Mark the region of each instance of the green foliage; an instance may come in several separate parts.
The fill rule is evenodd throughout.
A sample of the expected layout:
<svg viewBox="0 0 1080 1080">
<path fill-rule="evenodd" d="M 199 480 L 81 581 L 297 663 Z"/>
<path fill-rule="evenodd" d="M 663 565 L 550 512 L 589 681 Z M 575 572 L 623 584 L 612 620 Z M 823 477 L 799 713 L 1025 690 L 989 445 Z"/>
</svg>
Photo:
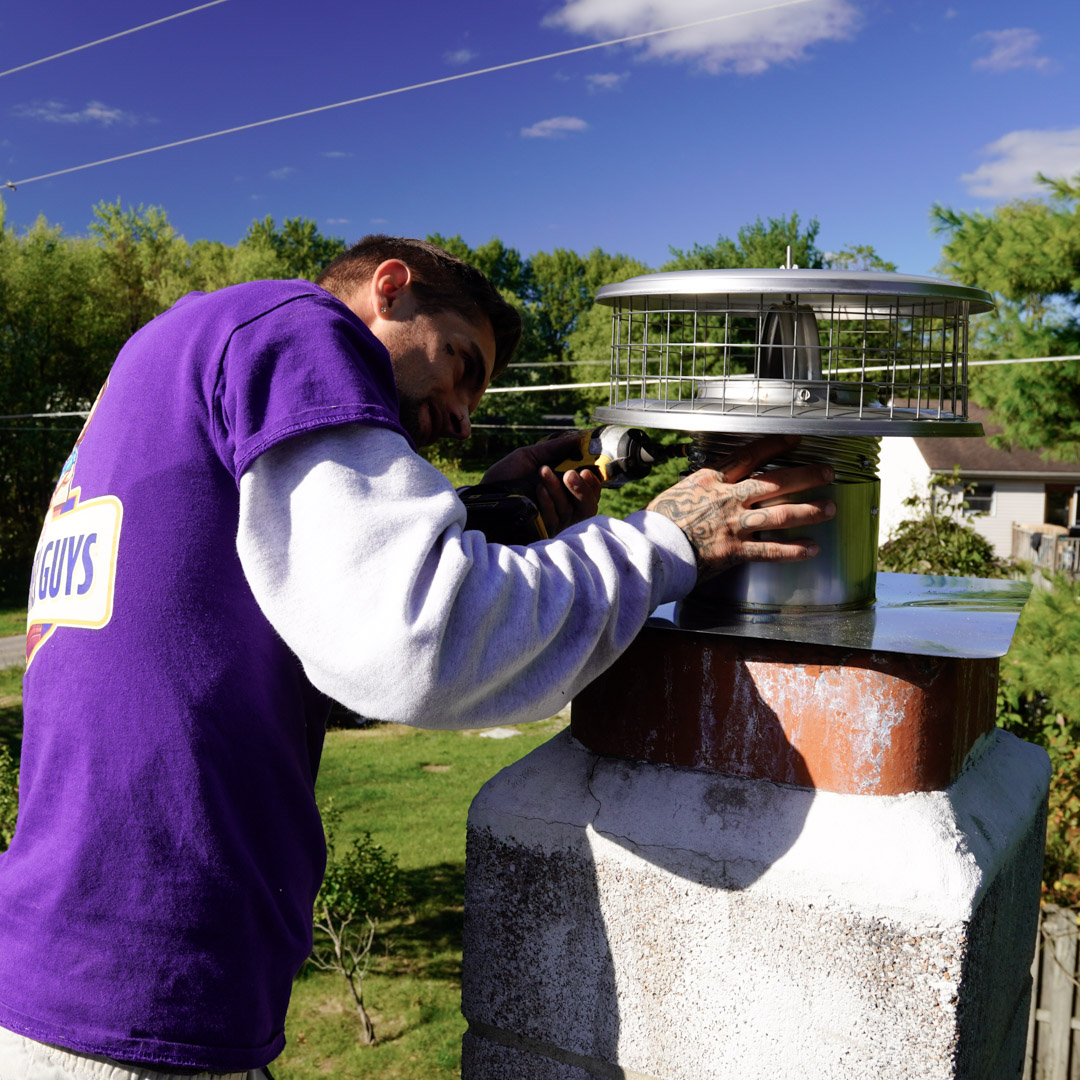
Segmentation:
<svg viewBox="0 0 1080 1080">
<path fill-rule="evenodd" d="M 509 292 L 523 300 L 530 298 L 531 280 L 530 266 L 517 249 L 508 247 L 497 237 L 475 249 L 471 248 L 458 234 L 452 237 L 446 237 L 438 233 L 427 236 L 427 240 L 478 269 L 487 276 L 498 289 Z"/>
<path fill-rule="evenodd" d="M 897 272 L 898 265 L 882 258 L 871 245 L 859 244 L 849 244 L 838 252 L 827 254 L 825 264 L 828 268 L 849 271 Z"/>
<path fill-rule="evenodd" d="M 1049 582 L 1049 588 L 1035 588 L 1022 614 L 1010 652 L 1001 662 L 998 702 L 998 725 L 1047 749 L 1052 768 L 1043 891 L 1045 899 L 1070 907 L 1080 906 L 1080 580 L 1059 574 Z"/>
<path fill-rule="evenodd" d="M 1049 191 L 1049 198 L 1018 200 L 997 207 L 991 214 L 958 212 L 935 204 L 931 213 L 935 229 L 947 236 L 941 269 L 952 278 L 996 293 L 997 312 L 977 318 L 972 358 L 1013 358 L 1070 355 L 1080 352 L 1080 324 L 1076 306 L 1080 298 L 1080 176 L 1072 180 L 1039 178 Z M 1043 451 L 1062 460 L 1080 459 L 1080 361 L 973 369 L 972 386 L 975 399 L 989 408 L 1004 431 L 997 444 Z"/>
<path fill-rule="evenodd" d="M 0 851 L 6 850 L 10 843 L 14 834 L 18 807 L 18 781 L 19 777 L 17 764 L 6 746 L 0 744 Z"/>
<path fill-rule="evenodd" d="M 1010 301 L 1026 304 L 1035 318 L 1044 313 L 1047 299 L 1055 295 L 1076 299 L 1080 292 L 1080 173 L 1071 181 L 1041 179 L 1050 190 L 1051 198 L 1018 200 L 1001 205 L 990 214 L 958 212 L 935 203 L 930 212 L 934 230 L 948 236 L 943 249 L 943 267 L 950 276 L 996 293 Z"/>
<path fill-rule="evenodd" d="M 936 475 L 931 478 L 928 493 L 905 498 L 904 505 L 914 513 L 899 524 L 890 539 L 879 548 L 879 569 L 886 571 L 908 573 L 999 578 L 1009 576 L 1010 571 L 995 555 L 991 544 L 964 520 L 956 517 L 966 505 L 963 496 L 969 492 L 971 485 L 964 486 L 955 470 L 951 476 Z"/>
<path fill-rule="evenodd" d="M 345 246 L 341 240 L 321 236 L 313 223 L 301 218 L 287 219 L 279 230 L 271 218 L 253 224 L 244 240 L 233 249 L 213 240 L 189 244 L 174 231 L 163 209 L 103 202 L 94 207 L 88 237 L 70 236 L 41 219 L 20 234 L 6 226 L 0 199 L 0 414 L 9 415 L 84 411 L 95 398 L 120 348 L 130 335 L 189 291 L 214 289 L 260 277 L 312 277 Z M 0 598 L 9 603 L 23 600 L 43 515 L 60 469 L 82 425 L 78 418 L 36 418 L 0 422 Z"/>
<path fill-rule="evenodd" d="M 128 295 L 114 301 L 108 291 L 112 273 L 103 250 L 90 241 L 70 238 L 41 219 L 20 235 L 0 224 L 0 411 L 9 415 L 85 410 L 96 395 L 116 353 L 126 336 Z M 0 591 L 7 602 L 24 601 L 34 549 L 51 489 L 82 423 L 74 418 L 12 420 L 0 422 Z"/>
<path fill-rule="evenodd" d="M 786 265 L 788 245 L 791 249 L 791 263 L 803 269 L 819 269 L 825 267 L 825 255 L 815 243 L 821 226 L 817 219 L 810 220 L 804 227 L 797 211 L 788 216 L 768 219 L 767 223 L 758 218 L 754 223 L 740 227 L 735 241 L 721 234 L 714 245 L 695 245 L 686 251 L 670 246 L 671 259 L 660 268 L 664 270 L 722 269 L 733 268 L 772 268 Z"/>
<path fill-rule="evenodd" d="M 594 306 L 596 291 L 604 284 L 647 272 L 647 267 L 629 257 L 596 249 L 584 257 L 569 249 L 538 253 L 528 260 L 496 238 L 474 250 L 458 235 L 449 237 L 436 233 L 426 238 L 487 274 L 523 317 L 523 339 L 513 364 L 499 379 L 498 387 L 564 385 L 570 383 L 606 380 L 610 346 L 610 310 Z M 521 394 L 487 394 L 473 418 L 476 425 L 503 424 L 521 428 L 520 432 L 495 432 L 479 427 L 465 451 L 467 467 L 501 456 L 518 445 L 532 441 L 556 426 L 550 417 L 580 414 L 585 425 L 593 407 L 606 397 L 606 390 L 574 389 Z M 443 457 L 462 456 L 461 447 L 440 446 L 435 451 Z"/>
<path fill-rule="evenodd" d="M 410 900 L 406 917 L 389 916 L 380 923 L 380 935 L 392 935 L 393 947 L 388 954 L 377 945 L 364 986 L 379 1038 L 375 1047 L 364 1046 L 359 1039 L 357 1014 L 341 991 L 341 976 L 305 968 L 295 982 L 286 1027 L 288 1042 L 283 1056 L 271 1067 L 279 1080 L 316 1080 L 328 1076 L 362 1080 L 460 1080 L 460 1046 L 465 1024 L 460 1011 L 461 950 L 466 816 L 473 795 L 492 775 L 550 738 L 565 723 L 565 719 L 523 726 L 518 738 L 486 739 L 473 732 L 426 730 L 388 725 L 328 733 L 316 793 L 321 805 L 331 796 L 343 815 L 337 831 L 339 846 L 369 829 L 389 850 L 396 851 Z"/>
<path fill-rule="evenodd" d="M 234 280 L 253 280 L 270 278 L 314 280 L 331 261 L 347 249 L 343 239 L 322 236 L 314 221 L 300 217 L 285 219 L 280 229 L 270 215 L 260 221 L 253 222 L 241 242 L 237 254 L 237 267 L 240 273 Z"/>
<path fill-rule="evenodd" d="M 371 952 L 380 918 L 406 905 L 407 896 L 395 858 L 373 841 L 370 832 L 355 838 L 341 855 L 336 849 L 335 832 L 342 819 L 331 799 L 322 809 L 328 854 L 326 871 L 313 911 L 314 944 L 310 962 L 320 970 L 340 973 L 346 981 L 359 1015 L 365 1046 L 375 1043 L 374 1025 L 364 1004 L 363 981 L 371 963 Z"/>
<path fill-rule="evenodd" d="M 1050 588 L 1035 587 L 1025 608 L 1011 649 L 1003 665 L 1003 676 L 1010 688 L 1010 693 L 1038 706 L 1026 719 L 1023 737 L 1042 743 L 1057 731 L 1064 731 L 1071 742 L 1080 745 L 1080 580 L 1057 574 L 1050 583 Z M 1015 731 L 1021 720 L 1012 720 L 1012 726 Z M 1033 719 L 1038 719 L 1038 728 L 1030 726 Z"/>
<path fill-rule="evenodd" d="M 346 246 L 341 239 L 322 236 L 312 221 L 301 218 L 255 220 L 237 246 L 202 240 L 190 244 L 174 230 L 162 208 L 99 203 L 86 237 L 68 236 L 42 219 L 20 234 L 5 226 L 0 198 L 0 403 L 5 414 L 22 414 L 85 410 L 95 397 L 119 349 L 131 334 L 190 290 L 212 290 L 259 278 L 313 277 Z M 496 237 L 473 249 L 459 235 L 428 238 L 485 272 L 522 315 L 525 335 L 514 365 L 499 379 L 500 388 L 575 384 L 572 389 L 486 396 L 474 419 L 478 426 L 468 446 L 442 444 L 432 452 L 471 472 L 560 425 L 553 418 L 572 416 L 585 427 L 599 404 L 606 403 L 611 326 L 610 309 L 594 303 L 600 286 L 649 272 L 648 267 L 629 256 L 595 249 L 584 255 L 565 248 L 526 257 Z M 41 522 L 56 476 L 81 426 L 77 419 L 13 420 L 0 431 L 0 599 L 15 604 L 23 598 Z M 674 254 L 668 268 L 781 265 L 791 244 L 793 261 L 808 267 L 823 265 L 816 220 L 804 225 L 796 213 L 742 227 L 736 237 Z M 622 514 L 641 496 L 643 503 L 665 473 L 658 471 L 645 486 L 605 498 Z M 872 247 L 851 247 L 839 256 L 877 265 Z"/>
</svg>

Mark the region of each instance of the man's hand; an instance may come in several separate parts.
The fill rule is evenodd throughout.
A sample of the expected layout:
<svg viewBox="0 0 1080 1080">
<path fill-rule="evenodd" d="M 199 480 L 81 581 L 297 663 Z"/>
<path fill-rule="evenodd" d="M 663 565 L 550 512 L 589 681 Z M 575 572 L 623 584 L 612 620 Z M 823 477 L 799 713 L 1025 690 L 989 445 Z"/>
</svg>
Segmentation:
<svg viewBox="0 0 1080 1080">
<path fill-rule="evenodd" d="M 580 445 L 581 433 L 575 431 L 554 439 L 515 450 L 495 464 L 483 475 L 482 483 L 508 486 L 531 496 L 536 503 L 549 535 L 553 536 L 563 529 L 595 515 L 602 490 L 600 478 L 590 471 L 569 470 L 560 476 L 550 468 L 576 453 Z"/>
<path fill-rule="evenodd" d="M 771 436 L 747 444 L 719 467 L 699 469 L 657 497 L 646 508 L 671 518 L 686 534 L 694 550 L 701 581 L 739 563 L 749 561 L 795 561 L 814 557 L 819 549 L 812 541 L 794 539 L 786 542 L 756 540 L 755 534 L 763 530 L 794 529 L 823 522 L 835 515 L 835 504 L 829 500 L 808 503 L 770 502 L 780 497 L 833 482 L 833 470 L 830 466 L 812 465 L 756 472 L 757 468 L 798 440 L 793 436 Z"/>
</svg>

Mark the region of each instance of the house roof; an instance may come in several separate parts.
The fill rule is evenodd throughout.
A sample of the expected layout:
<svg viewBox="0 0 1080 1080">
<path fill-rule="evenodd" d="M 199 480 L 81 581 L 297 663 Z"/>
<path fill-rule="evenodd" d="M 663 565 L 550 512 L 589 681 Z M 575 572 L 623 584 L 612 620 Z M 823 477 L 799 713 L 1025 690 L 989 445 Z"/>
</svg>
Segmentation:
<svg viewBox="0 0 1080 1080">
<path fill-rule="evenodd" d="M 956 465 L 965 476 L 984 475 L 1040 476 L 1050 481 L 1066 482 L 1080 481 L 1080 463 L 1071 463 L 1042 459 L 1040 452 L 1015 448 L 1010 451 L 993 448 L 987 438 L 947 437 L 943 438 L 916 438 L 915 443 L 928 467 L 936 472 L 951 472 Z M 968 414 L 971 419 L 982 423 L 987 436 L 1001 433 L 1002 427 L 991 422 L 988 410 L 969 402 Z"/>
</svg>

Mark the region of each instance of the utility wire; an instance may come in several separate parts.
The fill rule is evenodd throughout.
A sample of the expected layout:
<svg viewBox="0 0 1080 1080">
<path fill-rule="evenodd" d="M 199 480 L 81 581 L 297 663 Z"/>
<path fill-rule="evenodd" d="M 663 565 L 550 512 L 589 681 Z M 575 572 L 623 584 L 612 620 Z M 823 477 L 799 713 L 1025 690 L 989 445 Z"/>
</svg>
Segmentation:
<svg viewBox="0 0 1080 1080">
<path fill-rule="evenodd" d="M 0 72 L 0 78 L 93 47 L 184 16 L 226 2 L 226 0 L 210 0 L 210 2 L 158 19 L 58 53 Z"/>
<path fill-rule="evenodd" d="M 930 357 L 907 360 L 899 360 L 892 364 L 885 365 L 836 369 L 836 373 L 855 373 L 879 371 L 893 371 L 899 368 L 922 367 L 943 367 L 942 360 Z M 1069 361 L 1080 360 L 1080 355 L 1065 355 L 1045 357 L 969 361 L 967 367 L 1014 364 Z M 943 366 L 950 366 L 952 361 L 945 361 Z"/>
<path fill-rule="evenodd" d="M 767 6 L 721 15 L 688 23 L 647 31 L 618 38 L 439 78 L 300 111 L 171 142 L 15 181 L 7 181 L 5 186 L 14 190 L 18 186 L 148 154 L 217 137 L 386 97 L 500 71 L 678 31 L 693 28 L 750 14 L 755 14 L 810 2 L 813 0 L 781 0 Z"/>
<path fill-rule="evenodd" d="M 80 417 L 84 418 L 89 415 L 89 411 L 68 411 L 64 412 L 43 412 L 27 414 L 0 415 L 0 421 L 7 421 L 21 419 L 46 419 Z"/>
<path fill-rule="evenodd" d="M 540 386 L 522 386 L 488 387 L 484 394 L 511 393 L 529 393 L 604 387 L 610 386 L 610 379 L 602 382 L 582 382 L 555 384 Z M 1047 357 L 975 361 L 969 362 L 969 367 L 980 366 L 1080 360 L 1080 354 L 1074 355 Z M 89 411 L 71 411 L 69 412 L 51 412 L 5 415 L 0 415 L 0 421 L 73 417 L 85 418 L 89 415 Z M 842 372 L 857 373 L 861 371 L 892 370 L 888 365 L 883 367 L 838 369 Z M 647 377 L 643 381 L 651 383 L 663 381 L 663 377 Z M 0 429 L 1 430 L 70 430 L 68 429 L 21 429 Z M 641 376 L 630 376 L 630 381 L 640 382 Z M 626 375 L 618 379 L 627 379 Z"/>
</svg>

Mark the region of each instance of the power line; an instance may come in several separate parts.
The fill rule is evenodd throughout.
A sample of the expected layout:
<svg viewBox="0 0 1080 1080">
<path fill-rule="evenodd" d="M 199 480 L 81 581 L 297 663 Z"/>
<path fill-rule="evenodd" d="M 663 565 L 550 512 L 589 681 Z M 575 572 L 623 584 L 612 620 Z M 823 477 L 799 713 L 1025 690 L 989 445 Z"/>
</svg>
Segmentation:
<svg viewBox="0 0 1080 1080">
<path fill-rule="evenodd" d="M 522 386 L 488 387 L 484 394 L 513 393 L 528 393 L 608 387 L 611 380 L 600 382 L 581 382 L 532 386 Z M 1062 356 L 972 361 L 968 366 L 979 366 L 1068 361 L 1080 360 L 1080 354 Z M 70 411 L 4 415 L 0 415 L 0 421 L 8 421 L 30 419 L 48 419 L 73 417 L 86 418 L 90 411 Z M 856 373 L 864 371 L 893 370 L 890 366 L 840 369 L 840 372 Z M 6 428 L 2 430 L 78 430 L 55 428 Z M 641 381 L 641 376 L 619 376 L 620 381 Z M 643 380 L 648 383 L 661 382 L 664 378 L 650 376 Z"/>
<path fill-rule="evenodd" d="M 386 97 L 500 71 L 633 41 L 701 26 L 750 14 L 755 14 L 810 2 L 813 0 L 782 0 L 767 6 L 730 13 L 688 23 L 647 31 L 618 38 L 439 78 L 300 111 L 171 142 L 15 181 L 8 181 L 5 185 L 13 190 L 22 185 L 201 141 Z"/>
<path fill-rule="evenodd" d="M 942 361 L 933 357 L 925 357 L 903 361 L 899 361 L 894 364 L 862 367 L 856 367 L 836 369 L 836 373 L 854 373 L 884 371 L 893 371 L 900 367 L 908 368 L 917 366 L 930 367 L 942 367 Z M 969 361 L 967 367 L 1030 363 L 1054 362 L 1080 360 L 1080 355 L 1066 355 L 1043 357 Z M 946 360 L 943 366 L 950 366 L 952 361 Z"/>
<path fill-rule="evenodd" d="M 569 360 L 542 362 L 526 362 L 510 363 L 506 366 L 506 370 L 515 369 L 580 366 L 609 366 L 611 360 Z"/>
<path fill-rule="evenodd" d="M 984 366 L 1023 363 L 1046 362 L 1052 362 L 1076 360 L 1080 360 L 1080 355 L 1067 355 L 1063 356 L 994 360 L 988 360 L 970 361 L 968 366 Z"/>
<path fill-rule="evenodd" d="M 0 78 L 69 55 L 137 32 L 225 2 L 227 0 L 210 0 L 210 2 L 158 19 L 58 53 L 0 72 Z"/>
<path fill-rule="evenodd" d="M 84 418 L 89 415 L 89 411 L 64 411 L 62 412 L 43 412 L 24 414 L 0 415 L 0 421 L 5 421 L 27 419 L 41 419 L 70 418 L 75 417 Z"/>
<path fill-rule="evenodd" d="M 518 386 L 494 387 L 489 386 L 484 394 L 501 393 L 530 392 L 540 392 L 549 391 L 607 387 L 611 384 L 606 380 L 602 382 L 551 384 L 552 385 L 522 387 Z M 648 378 L 646 382 L 659 382 L 658 378 Z M 636 382 L 640 380 L 635 377 L 632 381 Z"/>
</svg>

